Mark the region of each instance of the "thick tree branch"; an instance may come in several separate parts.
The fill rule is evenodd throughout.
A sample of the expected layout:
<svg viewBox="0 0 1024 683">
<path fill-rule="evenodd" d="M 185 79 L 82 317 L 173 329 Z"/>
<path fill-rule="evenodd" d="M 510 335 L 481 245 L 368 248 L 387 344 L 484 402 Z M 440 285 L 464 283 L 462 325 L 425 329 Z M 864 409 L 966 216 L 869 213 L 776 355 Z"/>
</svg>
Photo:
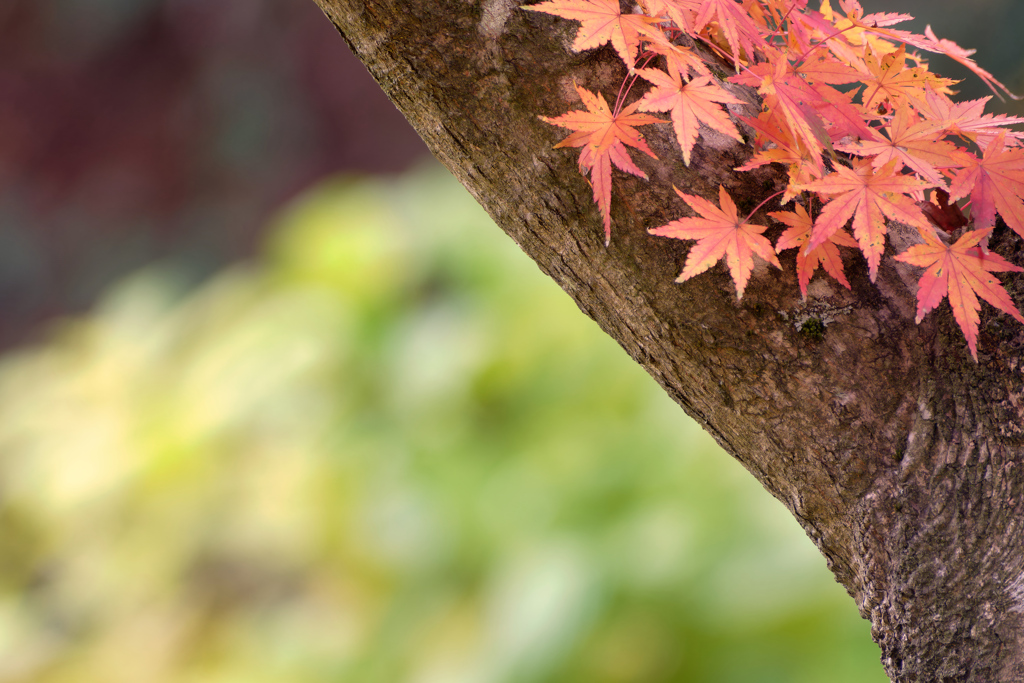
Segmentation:
<svg viewBox="0 0 1024 683">
<path fill-rule="evenodd" d="M 625 74 L 609 51 L 570 54 L 572 23 L 522 11 L 510 0 L 317 0 L 356 53 L 437 156 L 475 196 L 497 223 L 691 415 L 793 512 L 872 625 L 887 672 L 894 681 L 1024 681 L 1024 464 L 1024 330 L 1008 317 L 984 310 L 976 365 L 946 307 L 914 325 L 914 270 L 885 259 L 874 285 L 861 258 L 849 258 L 850 293 L 822 276 L 813 279 L 807 301 L 801 301 L 790 254 L 785 272 L 757 269 L 739 302 L 723 266 L 682 285 L 673 283 L 685 257 L 686 244 L 649 235 L 646 230 L 687 213 L 670 185 L 716 200 L 720 182 L 747 212 L 782 186 L 777 170 L 734 173 L 752 151 L 727 138 L 704 135 L 690 165 L 639 158 L 652 183 L 620 174 L 615 177 L 612 242 L 607 249 L 590 187 L 575 167 L 575 155 L 550 148 L 563 135 L 536 115 L 559 116 L 579 102 L 572 83 L 607 93 L 616 92 Z M 669 127 L 647 140 L 662 160 L 678 159 Z M 1024 260 L 1010 248 L 1004 229 L 997 232 L 992 246 L 1018 265 Z M 1024 301 L 1024 286 L 1018 279 L 1007 286 L 1015 301 Z M 905 239 L 893 225 L 893 241 Z"/>
</svg>

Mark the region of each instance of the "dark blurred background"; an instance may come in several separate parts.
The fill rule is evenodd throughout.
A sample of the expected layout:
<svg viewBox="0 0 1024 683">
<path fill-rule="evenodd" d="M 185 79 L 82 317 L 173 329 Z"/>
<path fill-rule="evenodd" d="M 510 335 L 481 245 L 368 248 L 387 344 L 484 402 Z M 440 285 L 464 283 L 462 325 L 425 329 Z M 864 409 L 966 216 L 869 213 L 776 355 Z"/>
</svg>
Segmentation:
<svg viewBox="0 0 1024 683">
<path fill-rule="evenodd" d="M 427 152 L 311 0 L 3 0 L 0 11 L 0 348 L 35 338 L 48 318 L 81 310 L 118 277 L 150 262 L 171 259 L 198 281 L 225 263 L 251 255 L 268 215 L 298 191 L 326 175 L 343 170 L 388 174 L 403 170 Z M 1024 4 L 1010 0 L 876 2 L 865 2 L 866 11 L 906 11 L 920 18 L 911 26 L 919 31 L 929 22 L 939 35 L 980 49 L 978 61 L 1013 89 L 1024 92 L 1024 46 L 1017 36 L 1024 25 Z M 961 89 L 969 99 L 987 94 L 978 79 L 967 78 Z M 938 57 L 933 68 L 962 78 L 966 71 Z"/>
<path fill-rule="evenodd" d="M 28 340 L 48 317 L 82 309 L 119 276 L 155 260 L 173 259 L 200 278 L 227 262 L 250 255 L 272 209 L 323 176 L 343 170 L 377 173 L 397 173 L 428 152 L 311 0 L 3 0 L 0 9 L 0 347 Z"/>
</svg>

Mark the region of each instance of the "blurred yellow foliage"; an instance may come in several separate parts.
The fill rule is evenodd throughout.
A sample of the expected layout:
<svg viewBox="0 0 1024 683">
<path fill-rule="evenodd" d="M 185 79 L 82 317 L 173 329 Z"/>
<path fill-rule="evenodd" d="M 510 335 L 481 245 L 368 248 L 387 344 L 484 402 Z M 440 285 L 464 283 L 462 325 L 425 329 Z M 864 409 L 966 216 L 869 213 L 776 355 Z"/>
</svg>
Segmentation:
<svg viewBox="0 0 1024 683">
<path fill-rule="evenodd" d="M 884 681 L 867 628 L 794 522 L 662 394 L 661 390 L 506 241 L 460 187 L 431 167 L 390 182 L 340 179 L 315 188 L 281 216 L 260 262 L 234 268 L 191 291 L 181 291 L 173 272 L 149 269 L 118 285 L 90 315 L 64 323 L 47 343 L 6 356 L 0 374 L 0 682 L 71 683 L 245 682 L 457 683 L 687 681 Z"/>
</svg>

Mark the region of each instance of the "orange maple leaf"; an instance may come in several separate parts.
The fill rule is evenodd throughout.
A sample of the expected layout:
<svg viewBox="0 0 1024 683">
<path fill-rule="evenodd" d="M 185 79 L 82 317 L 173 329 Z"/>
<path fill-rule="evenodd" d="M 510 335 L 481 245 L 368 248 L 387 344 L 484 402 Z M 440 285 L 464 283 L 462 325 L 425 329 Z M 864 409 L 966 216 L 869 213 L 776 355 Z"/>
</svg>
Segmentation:
<svg viewBox="0 0 1024 683">
<path fill-rule="evenodd" d="M 900 261 L 927 269 L 919 281 L 917 317 L 918 323 L 947 296 L 955 318 L 963 332 L 973 357 L 977 362 L 977 340 L 980 305 L 979 296 L 1024 324 L 1024 319 L 1001 284 L 991 272 L 1020 272 L 1024 270 L 1008 262 L 995 253 L 978 248 L 979 242 L 989 234 L 991 228 L 966 233 L 952 246 L 943 244 L 932 229 L 921 231 L 926 243 L 913 246 L 895 258 Z"/>
<path fill-rule="evenodd" d="M 1024 118 L 1002 114 L 984 114 L 985 103 L 991 100 L 991 96 L 965 102 L 954 102 L 944 95 L 929 88 L 923 101 L 915 102 L 915 108 L 927 118 L 939 122 L 950 135 L 957 135 L 974 142 L 983 148 L 987 147 L 1004 126 L 1024 124 Z M 1014 131 L 1006 131 L 1006 137 L 1011 140 L 1024 140 L 1024 132 Z"/>
<path fill-rule="evenodd" d="M 687 74 L 691 72 L 702 75 L 709 75 L 711 72 L 701 57 L 689 47 L 674 44 L 663 31 L 650 31 L 643 34 L 644 48 L 665 57 L 668 71 L 676 70 L 681 74 Z"/>
<path fill-rule="evenodd" d="M 861 74 L 854 68 L 848 64 L 829 57 L 828 52 L 816 51 L 811 51 L 792 64 L 792 71 L 807 80 L 817 83 L 823 83 L 832 85 L 853 83 L 860 80 Z"/>
<path fill-rule="evenodd" d="M 932 52 L 944 54 L 964 66 L 976 75 L 1002 100 L 1000 89 L 1013 100 L 1022 99 L 1010 91 L 990 73 L 980 67 L 970 58 L 977 50 L 963 48 L 953 41 L 937 38 L 930 25 L 926 26 L 924 36 L 907 31 L 882 28 L 889 25 L 911 19 L 910 15 L 900 14 L 872 14 L 858 19 L 851 13 L 851 23 L 868 35 L 883 36 L 890 39 Z M 888 52 L 889 50 L 879 50 L 877 45 L 873 45 L 876 52 Z"/>
<path fill-rule="evenodd" d="M 802 190 L 796 189 L 805 184 L 819 179 L 824 172 L 820 159 L 812 157 L 809 151 L 792 138 L 788 130 L 780 127 L 779 122 L 769 112 L 763 112 L 757 118 L 741 117 L 743 121 L 752 127 L 757 133 L 756 141 L 760 149 L 749 161 L 734 170 L 739 171 L 747 171 L 771 163 L 780 163 L 788 168 L 788 185 L 780 201 L 785 205 Z"/>
<path fill-rule="evenodd" d="M 767 215 L 791 227 L 781 235 L 776 245 L 776 253 L 793 248 L 799 248 L 796 259 L 798 278 L 802 296 L 806 298 L 808 283 L 820 263 L 826 272 L 848 289 L 850 285 L 845 276 L 843 264 L 837 246 L 857 247 L 857 243 L 844 229 L 834 233 L 825 241 L 813 250 L 808 251 L 802 248 L 810 238 L 813 222 L 803 205 L 796 204 L 794 212 L 772 212 Z"/>
<path fill-rule="evenodd" d="M 575 110 L 554 118 L 538 117 L 548 123 L 576 131 L 553 147 L 583 147 L 579 159 L 580 172 L 590 172 L 594 198 L 604 219 L 605 245 L 610 243 L 611 164 L 622 170 L 647 180 L 647 175 L 635 165 L 626 149 L 626 145 L 636 148 L 657 159 L 634 126 L 667 122 L 653 116 L 635 113 L 639 102 L 633 103 L 614 115 L 603 96 L 576 85 L 577 90 L 587 110 Z"/>
<path fill-rule="evenodd" d="M 710 76 L 703 76 L 684 84 L 679 71 L 673 68 L 671 75 L 657 69 L 637 69 L 636 73 L 655 85 L 639 102 L 639 111 L 670 112 L 677 140 L 682 150 L 684 163 L 689 166 L 692 149 L 698 136 L 700 122 L 742 143 L 743 138 L 727 114 L 717 103 L 743 104 L 743 102 L 715 84 Z"/>
<path fill-rule="evenodd" d="M 936 76 L 923 67 L 906 67 L 905 45 L 901 45 L 896 51 L 882 56 L 880 61 L 870 50 L 866 56 L 866 62 L 870 75 L 865 75 L 863 81 L 867 86 L 862 95 L 862 103 L 865 109 L 874 109 L 887 100 L 894 106 L 898 106 L 908 99 L 916 101 L 925 99 L 926 85 L 938 92 L 946 94 L 953 92 L 947 87 L 958 82 L 957 81 Z"/>
<path fill-rule="evenodd" d="M 908 15 L 890 14 L 870 14 L 871 24 L 864 24 L 863 8 L 857 3 L 840 2 L 841 10 L 847 14 L 832 11 L 829 0 L 823 0 L 820 9 L 821 15 L 828 25 L 820 30 L 817 36 L 839 60 L 852 65 L 859 69 L 864 68 L 863 54 L 865 48 L 869 47 L 877 53 L 888 53 L 896 50 L 896 45 L 880 37 L 868 29 L 900 22 L 912 18 Z"/>
<path fill-rule="evenodd" d="M 696 33 L 693 26 L 694 15 L 700 8 L 702 0 L 639 0 L 639 4 L 651 16 L 663 15 L 668 17 L 681 29 L 689 33 Z"/>
<path fill-rule="evenodd" d="M 854 143 L 836 145 L 836 149 L 856 155 L 873 157 L 872 164 L 876 169 L 894 159 L 899 159 L 898 171 L 905 165 L 936 186 L 945 187 L 945 181 L 936 168 L 947 168 L 954 165 L 950 155 L 958 149 L 951 143 L 941 139 L 945 134 L 943 121 L 915 121 L 910 110 L 906 106 L 897 108 L 891 122 L 885 129 L 889 136 L 885 137 L 870 128 L 871 137 Z"/>
<path fill-rule="evenodd" d="M 802 190 L 811 190 L 820 194 L 836 195 L 825 206 L 815 223 L 807 249 L 812 250 L 821 245 L 853 217 L 853 231 L 861 249 L 868 261 L 871 281 L 875 279 L 887 232 L 885 218 L 896 220 L 917 227 L 928 228 L 929 224 L 921 210 L 907 194 L 933 185 L 910 176 L 896 173 L 895 168 L 900 161 L 895 158 L 876 171 L 868 159 L 854 159 L 852 169 L 838 164 L 834 172 L 819 180 L 798 187 Z"/>
<path fill-rule="evenodd" d="M 580 21 L 581 24 L 572 47 L 576 52 L 601 46 L 610 42 L 630 71 L 634 68 L 636 54 L 640 44 L 640 36 L 642 32 L 660 19 L 639 14 L 625 14 L 621 12 L 619 0 L 551 0 L 539 4 L 521 7 L 522 9 L 555 15 L 567 19 Z"/>
<path fill-rule="evenodd" d="M 979 159 L 969 152 L 957 151 L 953 156 L 964 168 L 956 173 L 950 188 L 950 196 L 954 201 L 971 193 L 971 213 L 975 228 L 980 229 L 993 227 L 997 210 L 1006 223 L 1020 235 L 1024 237 L 1024 148 L 1016 147 L 1004 149 L 1006 131 L 1000 131 L 984 152 L 983 158 Z"/>
<path fill-rule="evenodd" d="M 720 208 L 709 201 L 698 196 L 688 195 L 674 188 L 676 192 L 700 217 L 685 217 L 648 231 L 653 235 L 698 241 L 691 249 L 684 267 L 676 282 L 683 282 L 707 270 L 724 257 L 737 290 L 737 298 L 741 299 L 753 267 L 754 254 L 775 266 L 781 268 L 771 244 L 762 234 L 767 227 L 742 222 L 738 216 L 736 206 L 724 187 L 720 185 Z"/>
</svg>

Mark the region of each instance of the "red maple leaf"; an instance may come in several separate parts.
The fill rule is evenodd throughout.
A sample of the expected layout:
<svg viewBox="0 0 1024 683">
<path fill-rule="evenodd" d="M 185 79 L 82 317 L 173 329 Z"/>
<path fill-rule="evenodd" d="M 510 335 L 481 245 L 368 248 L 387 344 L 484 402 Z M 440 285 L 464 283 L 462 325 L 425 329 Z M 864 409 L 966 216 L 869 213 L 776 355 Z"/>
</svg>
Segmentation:
<svg viewBox="0 0 1024 683">
<path fill-rule="evenodd" d="M 539 116 L 545 122 L 576 131 L 553 147 L 583 147 L 578 161 L 581 172 L 590 172 L 594 198 L 604 219 L 605 245 L 610 242 L 611 169 L 612 163 L 621 170 L 646 179 L 646 174 L 635 165 L 628 153 L 626 146 L 634 147 L 657 159 L 634 126 L 666 122 L 653 116 L 635 113 L 639 102 L 634 103 L 621 110 L 618 114 L 613 114 L 603 96 L 589 91 L 577 85 L 576 89 L 587 109 L 573 111 L 554 118 Z"/>
<path fill-rule="evenodd" d="M 700 32 L 715 18 L 717 25 L 729 44 L 732 53 L 733 63 L 739 68 L 740 61 L 739 54 L 742 49 L 749 59 L 766 44 L 760 30 L 753 20 L 747 8 L 734 0 L 703 0 L 694 21 L 694 30 Z"/>
<path fill-rule="evenodd" d="M 844 93 L 825 84 L 815 84 L 814 89 L 824 100 L 826 105 L 814 105 L 819 114 L 828 124 L 828 133 L 832 141 L 840 140 L 845 137 L 857 138 L 871 135 L 871 130 L 860 107 L 852 104 L 852 100 L 855 92 Z"/>
<path fill-rule="evenodd" d="M 897 220 L 912 226 L 928 228 L 929 224 L 921 210 L 907 194 L 933 185 L 927 182 L 896 173 L 894 168 L 900 161 L 895 159 L 876 171 L 869 160 L 854 159 L 852 169 L 838 164 L 834 172 L 819 180 L 802 185 L 798 189 L 836 195 L 825 206 L 815 223 L 807 249 L 812 250 L 821 245 L 853 217 L 853 231 L 861 249 L 868 261 L 870 277 L 873 282 L 884 247 L 887 231 L 885 219 Z"/>
<path fill-rule="evenodd" d="M 952 246 L 942 243 L 932 230 L 921 231 L 926 243 L 912 246 L 895 259 L 927 269 L 919 281 L 917 318 L 918 323 L 947 296 L 956 320 L 963 332 L 973 357 L 977 362 L 977 339 L 980 305 L 979 296 L 1024 324 L 1024 319 L 1001 284 L 991 273 L 996 272 L 1020 272 L 1024 270 L 1008 262 L 997 254 L 979 248 L 979 242 L 990 233 L 991 228 L 967 232 Z"/>
<path fill-rule="evenodd" d="M 948 192 L 940 188 L 931 192 L 931 199 L 917 203 L 933 226 L 947 234 L 960 230 L 967 225 L 968 221 L 956 203 L 950 204 L 950 198 Z"/>
<path fill-rule="evenodd" d="M 966 67 L 974 73 L 998 96 L 1002 99 L 997 88 L 1001 90 L 1012 99 L 1017 100 L 1022 98 L 1009 91 L 1007 87 L 992 76 L 992 74 L 978 66 L 970 57 L 976 50 L 963 48 L 950 39 L 938 39 L 928 24 L 925 30 L 925 36 L 929 45 L 920 45 L 925 49 L 944 54 Z"/>
<path fill-rule="evenodd" d="M 845 276 L 843 265 L 837 246 L 857 247 L 857 243 L 844 229 L 834 233 L 825 241 L 817 247 L 809 251 L 802 248 L 810 238 L 813 222 L 803 205 L 796 204 L 794 212 L 772 212 L 767 215 L 790 226 L 780 237 L 776 245 L 776 253 L 793 248 L 799 248 L 796 259 L 798 278 L 802 296 L 806 298 L 808 283 L 820 263 L 826 272 L 848 289 L 850 285 Z"/>
<path fill-rule="evenodd" d="M 631 72 L 635 64 L 635 57 L 640 44 L 640 34 L 652 24 L 656 23 L 658 19 L 639 14 L 625 14 L 621 12 L 619 0 L 551 0 L 532 6 L 524 6 L 523 9 L 546 13 L 582 22 L 572 47 L 576 52 L 602 46 L 609 41 Z"/>
<path fill-rule="evenodd" d="M 1006 223 L 1020 235 L 1024 237 L 1024 148 L 1014 147 L 1004 149 L 1006 132 L 1001 130 L 985 150 L 982 159 L 963 151 L 956 152 L 953 158 L 965 167 L 956 173 L 950 188 L 950 197 L 955 200 L 971 194 L 971 212 L 975 229 L 993 227 L 997 210 Z"/>
<path fill-rule="evenodd" d="M 788 185 L 780 201 L 785 205 L 800 192 L 799 187 L 820 178 L 824 171 L 819 158 L 812 157 L 810 152 L 793 139 L 788 130 L 779 126 L 780 122 L 765 111 L 756 118 L 740 117 L 743 121 L 752 127 L 757 133 L 756 141 L 761 149 L 744 164 L 736 168 L 737 171 L 747 171 L 771 163 L 780 163 L 788 167 Z"/>
<path fill-rule="evenodd" d="M 777 120 L 776 126 L 788 128 L 793 139 L 799 141 L 819 163 L 824 150 L 831 147 L 831 141 L 817 108 L 829 106 L 827 100 L 807 81 L 791 69 L 785 54 L 777 50 L 769 50 L 768 54 L 775 60 L 761 63 L 746 69 L 741 73 L 728 79 L 732 82 L 757 87 L 764 100 L 763 104 L 769 116 Z"/>
<path fill-rule="evenodd" d="M 727 114 L 717 103 L 743 104 L 744 103 L 717 85 L 710 76 L 703 76 L 684 84 L 679 71 L 673 68 L 671 75 L 657 69 L 637 69 L 636 73 L 655 85 L 639 102 L 639 111 L 670 112 L 678 142 L 683 153 L 684 164 L 689 166 L 692 149 L 698 136 L 699 127 L 702 123 L 742 143 L 743 138 Z"/>
<path fill-rule="evenodd" d="M 702 197 L 684 194 L 675 187 L 677 194 L 701 217 L 685 217 L 650 230 L 651 234 L 667 237 L 697 241 L 688 254 L 685 266 L 676 281 L 683 282 L 707 270 L 721 259 L 725 259 L 737 291 L 737 295 L 740 300 L 753 268 L 753 254 L 757 255 L 774 266 L 781 268 L 771 244 L 762 234 L 767 227 L 743 222 L 738 217 L 736 206 L 724 187 L 720 185 L 720 208 Z"/>
</svg>

